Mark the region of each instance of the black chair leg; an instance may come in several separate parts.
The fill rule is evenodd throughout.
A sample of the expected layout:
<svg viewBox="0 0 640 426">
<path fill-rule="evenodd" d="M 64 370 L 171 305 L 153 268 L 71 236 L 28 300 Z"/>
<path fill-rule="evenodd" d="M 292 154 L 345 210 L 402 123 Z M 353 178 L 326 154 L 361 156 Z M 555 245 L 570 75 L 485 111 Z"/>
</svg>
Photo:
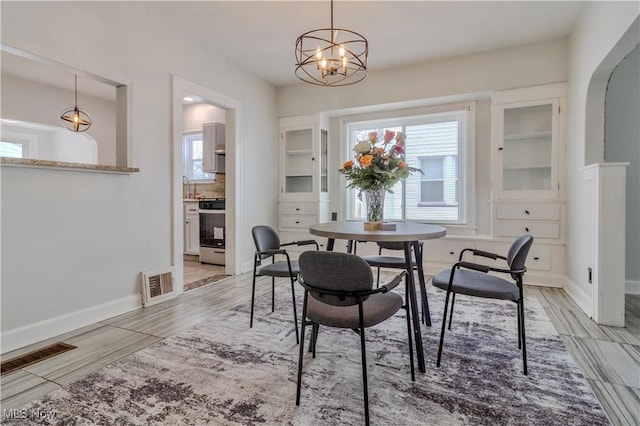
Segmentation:
<svg viewBox="0 0 640 426">
<path fill-rule="evenodd" d="M 517 315 L 518 335 L 518 349 L 522 350 L 522 326 L 520 313 L 521 309 L 520 303 L 516 301 L 517 307 Z"/>
<path fill-rule="evenodd" d="M 256 282 L 257 263 L 254 258 L 254 268 L 253 273 L 252 292 L 251 305 L 250 322 L 250 328 L 252 328 L 254 311 L 255 288 Z"/>
<path fill-rule="evenodd" d="M 521 330 L 522 350 L 523 366 L 523 370 L 524 376 L 528 374 L 527 366 L 526 349 L 525 325 L 524 320 L 524 313 L 523 296 L 521 292 L 521 296 L 519 302 L 519 317 L 521 324 Z"/>
<path fill-rule="evenodd" d="M 365 409 L 365 423 L 367 426 L 370 424 L 369 417 L 368 390 L 367 372 L 366 359 L 365 332 L 363 316 L 363 310 L 362 301 L 360 301 L 359 306 L 360 331 L 361 349 L 362 368 L 363 378 L 363 389 Z"/>
<path fill-rule="evenodd" d="M 297 318 L 296 304 L 295 295 L 295 286 L 293 277 L 291 277 L 291 285 L 292 299 L 294 318 L 295 329 L 296 337 L 296 341 L 298 345 L 300 343 L 299 338 L 299 334 Z"/>
<path fill-rule="evenodd" d="M 409 293 L 408 288 L 409 287 L 405 286 L 405 303 L 404 308 L 406 312 L 406 316 L 408 337 L 408 341 L 410 361 L 411 379 L 413 381 L 415 381 L 415 371 L 413 351 L 413 340 L 412 335 L 410 314 Z"/>
<path fill-rule="evenodd" d="M 441 334 L 439 345 L 437 360 L 437 367 L 441 366 L 440 365 L 443 346 L 443 343 L 446 325 L 447 312 L 449 300 L 450 292 L 448 289 L 446 294 L 444 311 L 442 319 L 442 323 Z"/>
<path fill-rule="evenodd" d="M 272 277 L 272 313 L 274 312 L 275 298 L 275 277 Z"/>
<path fill-rule="evenodd" d="M 456 294 L 454 291 L 452 298 L 451 308 L 449 316 L 449 322 L 448 329 L 451 330 L 452 317 L 453 315 L 455 300 Z"/>
<path fill-rule="evenodd" d="M 299 406 L 300 404 L 301 386 L 302 364 L 303 360 L 304 344 L 304 338 L 306 322 L 307 296 L 307 291 L 305 290 L 304 300 L 303 305 L 303 314 L 301 332 L 301 336 L 300 336 L 302 343 L 300 344 L 299 353 L 298 371 L 297 378 L 296 405 Z"/>
</svg>

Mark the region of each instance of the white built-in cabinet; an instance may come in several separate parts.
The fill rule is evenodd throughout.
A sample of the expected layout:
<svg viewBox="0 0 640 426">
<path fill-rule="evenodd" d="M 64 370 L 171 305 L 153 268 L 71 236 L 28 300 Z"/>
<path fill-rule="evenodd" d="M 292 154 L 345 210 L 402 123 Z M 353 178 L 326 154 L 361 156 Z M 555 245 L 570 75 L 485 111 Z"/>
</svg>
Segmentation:
<svg viewBox="0 0 640 426">
<path fill-rule="evenodd" d="M 314 239 L 307 231 L 310 225 L 329 221 L 328 162 L 328 120 L 322 115 L 311 115 L 284 117 L 279 119 L 279 231 L 281 240 L 285 242 Z M 298 247 L 290 247 L 289 251 L 296 251 Z M 299 248 L 305 251 L 309 246 Z M 324 245 L 324 240 L 318 242 Z"/>
<path fill-rule="evenodd" d="M 184 201 L 184 211 L 183 215 L 184 221 L 184 254 L 199 255 L 200 249 L 199 234 L 199 206 L 198 201 Z"/>
<path fill-rule="evenodd" d="M 495 92 L 492 96 L 492 167 L 493 171 L 492 188 L 492 242 L 476 244 L 476 248 L 506 250 L 514 239 L 523 234 L 531 234 L 535 239 L 527 261 L 528 271 L 549 274 L 549 280 L 565 274 L 565 192 L 564 185 L 567 87 L 565 83 L 560 83 Z"/>
<path fill-rule="evenodd" d="M 203 171 L 209 173 L 225 173 L 225 125 L 220 123 L 205 123 L 203 126 Z"/>
<path fill-rule="evenodd" d="M 527 259 L 525 281 L 529 284 L 563 286 L 566 280 L 565 250 L 566 214 L 564 181 L 565 167 L 566 100 L 567 88 L 565 83 L 560 83 L 493 92 L 492 96 L 491 191 L 491 234 L 472 236 L 455 235 L 455 229 L 450 229 L 446 238 L 424 241 L 425 270 L 429 273 L 434 273 L 457 262 L 460 251 L 465 248 L 472 248 L 505 255 L 514 239 L 524 234 L 530 234 L 535 238 Z M 505 261 L 471 257 L 467 259 L 481 263 L 505 267 Z"/>
</svg>

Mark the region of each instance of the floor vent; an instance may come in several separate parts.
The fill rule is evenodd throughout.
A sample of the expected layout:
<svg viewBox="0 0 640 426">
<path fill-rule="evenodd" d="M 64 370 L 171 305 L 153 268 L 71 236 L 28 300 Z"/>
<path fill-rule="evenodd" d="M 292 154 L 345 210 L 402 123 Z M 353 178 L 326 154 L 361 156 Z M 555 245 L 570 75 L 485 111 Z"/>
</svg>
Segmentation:
<svg viewBox="0 0 640 426">
<path fill-rule="evenodd" d="M 174 284 L 173 268 L 165 268 L 151 271 L 142 272 L 143 286 L 142 292 L 143 298 L 143 306 L 147 307 L 163 301 L 177 296 Z"/>
<path fill-rule="evenodd" d="M 59 342 L 54 344 L 8 360 L 1 363 L 1 375 L 4 376 L 4 375 L 20 369 L 34 364 L 63 353 L 76 348 L 76 346 L 61 342 Z"/>
</svg>

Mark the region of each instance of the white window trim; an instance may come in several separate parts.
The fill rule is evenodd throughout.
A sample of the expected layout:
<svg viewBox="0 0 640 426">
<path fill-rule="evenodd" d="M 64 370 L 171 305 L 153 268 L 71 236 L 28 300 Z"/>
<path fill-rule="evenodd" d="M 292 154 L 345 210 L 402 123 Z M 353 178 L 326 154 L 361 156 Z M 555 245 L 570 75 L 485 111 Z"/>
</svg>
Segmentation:
<svg viewBox="0 0 640 426">
<path fill-rule="evenodd" d="M 16 131 L 12 131 L 3 129 L 2 133 L 2 137 L 3 141 L 23 145 L 23 158 L 37 158 L 38 152 L 38 145 L 39 139 L 37 135 L 24 132 Z"/>
<path fill-rule="evenodd" d="M 457 103 L 437 105 L 408 109 L 393 110 L 341 117 L 340 122 L 340 150 L 343 154 L 339 164 L 353 157 L 353 153 L 348 140 L 351 133 L 351 128 L 357 123 L 358 127 L 378 125 L 382 122 L 390 126 L 396 121 L 402 120 L 402 124 L 410 124 L 414 119 L 424 123 L 424 116 L 429 115 L 437 116 L 460 111 L 466 111 L 466 120 L 464 140 L 459 152 L 459 203 L 464 203 L 464 207 L 461 212 L 463 216 L 459 222 L 449 222 L 441 223 L 449 227 L 454 227 L 462 231 L 467 230 L 473 232 L 477 231 L 476 220 L 476 156 L 475 152 L 476 140 L 476 101 L 466 101 Z M 351 203 L 346 188 L 347 182 L 345 177 L 341 175 L 340 197 L 341 203 L 341 216 L 346 218 Z"/>
<path fill-rule="evenodd" d="M 203 137 L 203 131 L 191 131 L 189 132 L 184 132 L 182 135 L 182 160 L 183 174 L 185 174 L 188 167 L 192 167 L 191 163 L 187 164 L 187 159 L 188 157 L 192 163 L 193 159 L 191 153 L 187 152 L 187 148 L 185 146 L 185 138 L 190 136 L 199 135 Z M 211 183 L 215 182 L 215 178 L 205 179 L 201 179 L 189 178 L 191 183 Z"/>
</svg>

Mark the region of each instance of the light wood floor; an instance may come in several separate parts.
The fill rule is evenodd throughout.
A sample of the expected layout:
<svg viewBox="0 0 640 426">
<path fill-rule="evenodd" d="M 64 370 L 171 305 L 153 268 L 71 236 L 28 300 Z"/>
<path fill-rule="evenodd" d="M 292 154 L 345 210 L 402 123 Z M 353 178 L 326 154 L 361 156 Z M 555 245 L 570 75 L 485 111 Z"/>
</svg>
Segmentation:
<svg viewBox="0 0 640 426">
<path fill-rule="evenodd" d="M 3 355 L 2 359 L 8 359 L 61 340 L 78 347 L 74 350 L 6 375 L 0 384 L 2 409 L 17 408 L 77 379 L 159 341 L 189 328 L 239 304 L 250 302 L 251 284 L 251 272 L 213 283 L 182 294 L 178 298 L 153 306 L 137 310 Z M 627 296 L 626 315 L 627 328 L 618 328 L 599 326 L 585 316 L 563 290 L 538 287 L 527 287 L 527 294 L 538 298 L 609 416 L 614 425 L 640 425 L 640 296 Z M 271 291 L 267 278 L 261 278 L 262 284 L 257 286 L 259 293 Z M 432 307 L 433 315 L 437 315 L 438 307 Z M 284 290 L 288 286 L 276 286 Z"/>
</svg>

